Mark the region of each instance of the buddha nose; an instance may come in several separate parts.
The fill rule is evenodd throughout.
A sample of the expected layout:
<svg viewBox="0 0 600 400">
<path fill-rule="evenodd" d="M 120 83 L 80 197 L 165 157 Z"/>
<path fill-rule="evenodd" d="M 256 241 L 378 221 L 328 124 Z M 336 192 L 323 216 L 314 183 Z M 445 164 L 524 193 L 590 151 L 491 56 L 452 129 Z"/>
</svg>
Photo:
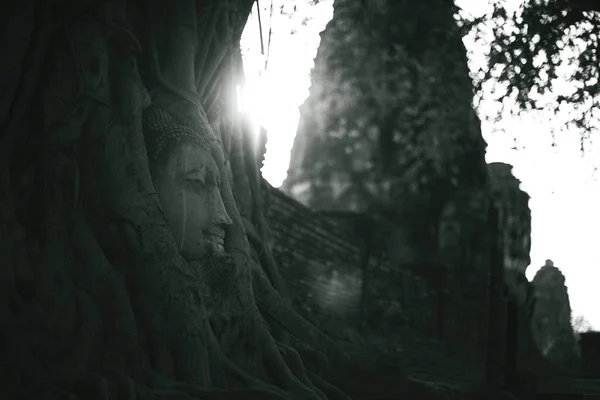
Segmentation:
<svg viewBox="0 0 600 400">
<path fill-rule="evenodd" d="M 222 198 L 220 192 L 217 188 L 214 193 L 213 200 L 213 223 L 217 225 L 226 226 L 232 225 L 233 222 L 229 216 L 227 212 Z"/>
</svg>

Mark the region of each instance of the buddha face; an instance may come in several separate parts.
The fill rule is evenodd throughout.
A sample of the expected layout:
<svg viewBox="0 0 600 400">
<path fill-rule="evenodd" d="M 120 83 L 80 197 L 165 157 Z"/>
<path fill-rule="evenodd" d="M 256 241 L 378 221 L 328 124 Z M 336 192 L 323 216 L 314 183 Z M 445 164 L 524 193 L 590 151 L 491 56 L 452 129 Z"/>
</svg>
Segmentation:
<svg viewBox="0 0 600 400">
<path fill-rule="evenodd" d="M 195 260 L 224 252 L 225 227 L 233 223 L 226 211 L 220 192 L 220 175 L 219 170 L 210 150 L 190 141 L 182 141 L 168 151 L 152 170 L 152 178 L 167 221 L 171 229 L 174 238 L 184 258 L 188 260 Z"/>
</svg>

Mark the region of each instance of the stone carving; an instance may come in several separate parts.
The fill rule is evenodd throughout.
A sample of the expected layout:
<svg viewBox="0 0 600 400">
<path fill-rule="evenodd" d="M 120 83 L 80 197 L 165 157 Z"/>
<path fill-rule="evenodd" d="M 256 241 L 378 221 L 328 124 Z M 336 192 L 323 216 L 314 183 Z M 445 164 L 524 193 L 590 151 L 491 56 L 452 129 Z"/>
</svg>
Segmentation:
<svg viewBox="0 0 600 400">
<path fill-rule="evenodd" d="M 196 131 L 178 122 L 167 112 L 159 108 L 155 108 L 144 114 L 144 133 L 149 155 L 149 164 L 153 183 L 158 195 L 162 208 L 175 240 L 184 258 L 194 260 L 215 254 L 224 253 L 225 228 L 232 224 L 223 202 L 220 191 L 221 182 L 219 168 L 211 152 L 211 142 L 218 143 L 211 135 L 209 131 Z"/>
</svg>

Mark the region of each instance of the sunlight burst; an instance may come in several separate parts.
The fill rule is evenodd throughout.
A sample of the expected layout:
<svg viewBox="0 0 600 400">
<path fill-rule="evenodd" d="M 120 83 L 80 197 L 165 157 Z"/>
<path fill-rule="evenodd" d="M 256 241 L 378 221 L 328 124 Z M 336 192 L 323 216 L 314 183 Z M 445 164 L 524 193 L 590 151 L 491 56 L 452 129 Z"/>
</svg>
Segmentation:
<svg viewBox="0 0 600 400">
<path fill-rule="evenodd" d="M 262 29 L 259 25 L 258 16 L 254 8 L 242 35 L 241 44 L 246 80 L 245 86 L 240 89 L 245 111 L 249 117 L 256 125 L 261 126 L 268 132 L 264 167 L 261 171 L 264 178 L 275 187 L 280 187 L 286 177 L 292 148 L 299 120 L 298 108 L 308 96 L 310 84 L 310 73 L 320 40 L 319 34 L 333 16 L 333 0 L 322 0 L 315 4 L 305 3 L 297 3 L 287 0 L 274 0 L 273 8 L 280 11 L 271 14 L 268 6 L 260 6 Z"/>
</svg>

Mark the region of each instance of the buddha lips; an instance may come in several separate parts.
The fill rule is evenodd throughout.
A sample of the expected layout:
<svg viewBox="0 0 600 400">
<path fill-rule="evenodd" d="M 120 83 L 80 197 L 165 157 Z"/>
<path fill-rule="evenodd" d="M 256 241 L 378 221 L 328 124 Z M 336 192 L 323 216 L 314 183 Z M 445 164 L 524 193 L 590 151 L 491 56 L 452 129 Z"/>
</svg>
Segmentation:
<svg viewBox="0 0 600 400">
<path fill-rule="evenodd" d="M 212 230 L 205 232 L 205 236 L 208 246 L 210 246 L 215 253 L 224 253 L 224 241 L 225 233 L 223 229 L 212 229 Z"/>
</svg>

